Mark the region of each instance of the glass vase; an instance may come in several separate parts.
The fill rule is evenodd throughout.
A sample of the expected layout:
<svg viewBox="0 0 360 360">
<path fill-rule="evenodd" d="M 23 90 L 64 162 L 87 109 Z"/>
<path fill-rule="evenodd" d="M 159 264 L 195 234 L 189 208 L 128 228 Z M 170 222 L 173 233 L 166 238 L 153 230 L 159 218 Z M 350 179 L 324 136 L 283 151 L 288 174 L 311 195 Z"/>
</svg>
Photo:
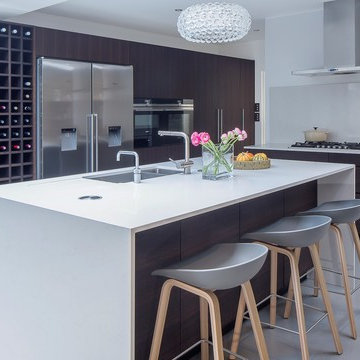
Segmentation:
<svg viewBox="0 0 360 360">
<path fill-rule="evenodd" d="M 233 146 L 227 147 L 223 145 L 215 145 L 212 148 L 202 147 L 202 160 L 203 164 L 202 169 L 202 178 L 210 180 L 217 180 L 223 178 L 231 177 L 233 173 L 233 163 L 232 159 L 234 150 Z"/>
</svg>

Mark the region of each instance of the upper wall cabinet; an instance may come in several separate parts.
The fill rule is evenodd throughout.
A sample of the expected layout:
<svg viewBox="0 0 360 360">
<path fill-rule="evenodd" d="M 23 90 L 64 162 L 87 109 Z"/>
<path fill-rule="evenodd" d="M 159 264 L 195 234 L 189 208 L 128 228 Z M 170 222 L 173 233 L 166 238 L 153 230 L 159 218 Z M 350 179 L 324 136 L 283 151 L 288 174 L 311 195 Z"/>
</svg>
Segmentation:
<svg viewBox="0 0 360 360">
<path fill-rule="evenodd" d="M 146 44 L 136 43 L 130 43 L 130 62 L 134 67 L 134 93 L 135 97 L 169 98 L 194 98 L 194 89 L 193 85 L 194 77 L 194 56 L 192 52 L 188 51 Z"/>
<path fill-rule="evenodd" d="M 35 45 L 35 52 L 37 57 L 49 57 L 73 60 L 97 62 L 109 63 L 125 65 L 129 64 L 129 42 L 115 39 L 70 32 L 43 28 L 36 28 Z"/>
</svg>

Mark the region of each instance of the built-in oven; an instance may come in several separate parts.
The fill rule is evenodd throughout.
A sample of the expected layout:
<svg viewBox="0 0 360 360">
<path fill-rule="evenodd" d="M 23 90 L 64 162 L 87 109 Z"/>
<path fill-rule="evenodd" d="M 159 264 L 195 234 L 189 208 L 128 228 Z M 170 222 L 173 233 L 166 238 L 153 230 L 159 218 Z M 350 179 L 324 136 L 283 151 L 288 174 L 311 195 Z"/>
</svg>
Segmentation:
<svg viewBox="0 0 360 360">
<path fill-rule="evenodd" d="M 192 99 L 153 99 L 135 98 L 134 105 L 134 148 L 161 146 L 173 144 L 184 143 L 182 138 L 166 136 L 158 136 L 158 130 L 176 131 L 182 131 L 189 135 L 193 132 L 193 121 L 194 105 Z"/>
</svg>

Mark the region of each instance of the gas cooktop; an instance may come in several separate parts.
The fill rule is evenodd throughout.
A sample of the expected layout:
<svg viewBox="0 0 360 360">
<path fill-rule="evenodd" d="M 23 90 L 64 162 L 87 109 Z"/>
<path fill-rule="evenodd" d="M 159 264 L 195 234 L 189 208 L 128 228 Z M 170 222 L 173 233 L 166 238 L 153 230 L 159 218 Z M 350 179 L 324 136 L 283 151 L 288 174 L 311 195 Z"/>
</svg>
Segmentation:
<svg viewBox="0 0 360 360">
<path fill-rule="evenodd" d="M 297 143 L 291 145 L 291 147 L 302 148 L 308 148 L 339 149 L 360 150 L 360 143 L 352 142 L 328 142 L 324 141 L 320 142 L 314 142 L 307 141 L 303 142 L 295 142 Z"/>
</svg>

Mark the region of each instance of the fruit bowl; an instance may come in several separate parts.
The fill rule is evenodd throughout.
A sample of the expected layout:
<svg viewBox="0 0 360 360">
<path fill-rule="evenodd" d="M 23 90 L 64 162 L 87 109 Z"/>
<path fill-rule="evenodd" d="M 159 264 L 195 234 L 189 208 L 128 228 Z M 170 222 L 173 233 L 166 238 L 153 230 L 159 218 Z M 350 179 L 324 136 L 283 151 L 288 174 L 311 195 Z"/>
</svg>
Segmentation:
<svg viewBox="0 0 360 360">
<path fill-rule="evenodd" d="M 271 164 L 271 162 L 264 153 L 259 153 L 254 155 L 246 152 L 247 153 L 242 153 L 237 156 L 232 158 L 234 167 L 234 169 L 243 170 L 256 170 L 270 168 Z"/>
</svg>

